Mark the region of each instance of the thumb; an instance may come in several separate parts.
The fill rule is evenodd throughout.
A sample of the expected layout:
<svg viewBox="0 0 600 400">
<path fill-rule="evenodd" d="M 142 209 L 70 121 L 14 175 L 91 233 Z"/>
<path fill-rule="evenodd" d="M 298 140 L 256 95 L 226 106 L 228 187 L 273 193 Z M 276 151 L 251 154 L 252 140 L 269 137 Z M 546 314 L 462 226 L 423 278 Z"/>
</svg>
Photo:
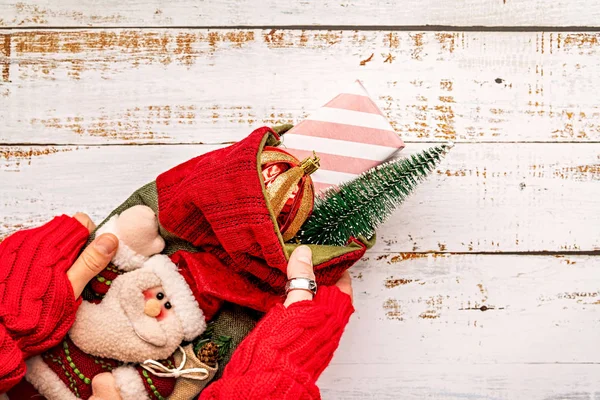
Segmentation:
<svg viewBox="0 0 600 400">
<path fill-rule="evenodd" d="M 96 238 L 83 252 L 67 272 L 67 276 L 72 286 L 76 298 L 78 298 L 89 281 L 93 278 L 107 266 L 116 252 L 118 247 L 118 239 L 115 235 L 109 234 L 103 234 Z"/>
<path fill-rule="evenodd" d="M 117 388 L 116 384 L 116 380 L 111 372 L 104 372 L 95 376 L 92 380 L 92 390 L 93 396 L 88 400 L 121 400 L 122 398 Z"/>
<path fill-rule="evenodd" d="M 312 251 L 308 246 L 302 245 L 295 249 L 293 253 L 291 254 L 287 269 L 287 275 L 288 279 L 298 278 L 301 277 L 311 279 L 315 279 L 312 262 Z M 287 307 L 296 302 L 304 300 L 312 300 L 313 296 L 311 292 L 304 290 L 291 290 L 288 294 L 284 305 Z"/>
</svg>

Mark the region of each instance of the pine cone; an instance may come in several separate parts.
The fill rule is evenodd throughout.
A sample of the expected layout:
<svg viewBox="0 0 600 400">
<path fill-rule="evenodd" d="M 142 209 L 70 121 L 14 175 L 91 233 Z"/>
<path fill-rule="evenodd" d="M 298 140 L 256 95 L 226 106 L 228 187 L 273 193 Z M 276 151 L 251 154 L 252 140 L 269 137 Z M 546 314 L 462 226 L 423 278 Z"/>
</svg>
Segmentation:
<svg viewBox="0 0 600 400">
<path fill-rule="evenodd" d="M 219 355 L 219 349 L 218 345 L 213 342 L 207 342 L 200 350 L 199 357 L 200 361 L 211 367 L 216 367 Z"/>
</svg>

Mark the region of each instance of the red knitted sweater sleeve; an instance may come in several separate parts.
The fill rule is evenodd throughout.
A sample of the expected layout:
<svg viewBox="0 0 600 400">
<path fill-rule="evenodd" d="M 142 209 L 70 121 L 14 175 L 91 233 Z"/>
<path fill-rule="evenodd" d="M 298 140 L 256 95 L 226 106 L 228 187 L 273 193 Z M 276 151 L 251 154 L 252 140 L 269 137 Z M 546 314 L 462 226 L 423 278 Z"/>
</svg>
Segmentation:
<svg viewBox="0 0 600 400">
<path fill-rule="evenodd" d="M 345 326 L 354 310 L 349 296 L 343 293 L 336 287 L 321 287 L 313 301 L 303 301 L 292 304 L 287 308 L 279 304 L 269 311 L 256 327 L 244 340 L 235 352 L 225 370 L 222 378 L 209 386 L 201 393 L 200 400 L 267 399 L 289 400 L 306 399 L 320 399 L 320 394 L 316 384 L 318 378 L 331 359 L 338 345 Z"/>
<path fill-rule="evenodd" d="M 76 259 L 81 249 L 85 244 L 89 234 L 86 228 L 73 218 L 63 215 L 40 227 L 17 232 L 0 243 L 0 393 L 4 393 L 21 380 L 25 372 L 25 359 L 42 352 L 56 345 L 66 335 L 72 324 L 80 300 L 76 300 L 66 273 Z"/>
</svg>

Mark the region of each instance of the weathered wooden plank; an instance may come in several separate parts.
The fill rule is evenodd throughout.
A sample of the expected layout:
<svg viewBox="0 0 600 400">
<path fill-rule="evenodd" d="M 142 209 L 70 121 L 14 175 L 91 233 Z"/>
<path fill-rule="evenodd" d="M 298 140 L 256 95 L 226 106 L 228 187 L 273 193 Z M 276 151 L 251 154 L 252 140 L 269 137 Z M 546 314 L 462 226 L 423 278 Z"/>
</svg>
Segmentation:
<svg viewBox="0 0 600 400">
<path fill-rule="evenodd" d="M 600 339 L 600 294 L 597 289 L 600 276 L 600 259 L 594 256 L 466 255 L 423 255 L 372 252 L 353 269 L 357 310 L 335 360 L 337 364 L 366 363 L 426 364 L 439 362 L 482 364 L 533 363 L 600 363 L 600 347 L 580 345 Z M 365 342 L 364 338 L 372 338 L 372 342 Z"/>
<path fill-rule="evenodd" d="M 600 144 L 595 144 L 458 144 L 432 175 L 381 230 L 375 251 L 430 252 L 585 251 L 600 251 L 600 214 L 598 208 L 600 169 Z M 99 220 L 137 188 L 163 171 L 187 159 L 215 148 L 211 146 L 186 145 L 150 146 L 52 147 L 3 147 L 0 154 L 0 213 L 2 220 L 0 235 L 5 236 L 19 228 L 37 225 L 58 213 L 72 213 L 83 210 Z M 424 144 L 414 144 L 403 153 L 410 154 L 428 146 Z"/>
<path fill-rule="evenodd" d="M 372 252 L 352 269 L 356 313 L 352 318 L 332 363 L 319 382 L 325 398 L 362 399 L 548 399 L 597 399 L 600 394 L 597 375 L 600 371 L 600 347 L 594 345 L 600 338 L 600 294 L 597 289 L 600 276 L 600 258 L 587 256 L 427 255 L 380 253 Z"/>
<path fill-rule="evenodd" d="M 482 26 L 596 26 L 600 17 L 600 6 L 592 0 L 582 0 L 567 2 L 552 2 L 520 0 L 459 0 L 451 2 L 441 2 L 433 0 L 409 0 L 399 4 L 392 2 L 350 0 L 339 2 L 290 2 L 271 0 L 258 3 L 248 0 L 227 0 L 215 2 L 184 0 L 167 2 L 154 0 L 120 2 L 113 0 L 99 2 L 92 0 L 57 0 L 40 2 L 35 0 L 0 0 L 0 26 L 14 27 L 27 26 L 71 26 L 76 27 L 97 26 L 223 26 L 242 25 L 246 26 L 267 25 L 380 25 L 406 26 L 429 25 Z"/>
<path fill-rule="evenodd" d="M 408 141 L 511 142 L 584 142 L 600 140 L 600 107 L 596 100 L 600 90 L 599 33 L 398 32 L 378 31 L 232 30 L 148 29 L 138 30 L 96 30 L 20 31 L 0 30 L 0 120 L 2 124 L 0 143 L 53 143 L 86 144 L 134 142 L 139 143 L 221 143 L 237 140 L 259 125 L 299 121 L 356 78 L 363 79 L 397 130 Z"/>
<path fill-rule="evenodd" d="M 467 399 L 486 400 L 600 400 L 600 391 L 598 387 L 598 379 L 600 368 L 597 364 L 511 364 L 507 365 L 479 364 L 474 365 L 452 364 L 368 364 L 360 362 L 352 365 L 341 365 L 332 364 L 325 370 L 319 383 L 323 399 L 366 400 L 420 400 L 424 399 L 441 400 L 462 400 Z M 465 349 L 466 354 L 471 349 Z"/>
</svg>

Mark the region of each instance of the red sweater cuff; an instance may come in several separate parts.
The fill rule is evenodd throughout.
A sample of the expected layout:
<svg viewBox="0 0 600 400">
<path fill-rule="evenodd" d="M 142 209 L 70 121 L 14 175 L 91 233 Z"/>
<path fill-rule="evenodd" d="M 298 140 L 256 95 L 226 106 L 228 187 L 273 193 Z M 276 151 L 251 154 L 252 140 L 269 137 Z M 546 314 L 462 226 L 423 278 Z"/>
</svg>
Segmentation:
<svg viewBox="0 0 600 400">
<path fill-rule="evenodd" d="M 76 251 L 75 257 L 79 255 L 82 245 L 86 243 L 89 236 L 89 230 L 74 218 L 66 215 L 62 215 L 55 218 L 47 224 L 39 229 L 47 227 L 48 233 L 53 232 L 49 237 L 51 243 L 55 245 L 57 250 L 65 257 L 69 258 L 73 257 L 73 252 Z"/>
<path fill-rule="evenodd" d="M 25 376 L 26 368 L 22 353 L 18 346 L 2 325 L 0 325 L 0 394 L 5 393 L 20 381 Z"/>
<path fill-rule="evenodd" d="M 235 352 L 221 379 L 210 386 L 202 394 L 201 399 L 227 398 L 224 393 L 240 393 L 240 398 L 257 399 L 285 399 L 298 397 L 282 396 L 282 393 L 314 393 L 302 398 L 318 398 L 314 394 L 316 380 L 332 358 L 347 322 L 354 310 L 349 296 L 343 293 L 336 287 L 321 287 L 315 299 L 294 303 L 287 308 L 281 304 L 275 305 L 244 340 Z M 304 387 L 299 392 L 298 385 Z"/>
<path fill-rule="evenodd" d="M 40 243 L 39 251 L 46 252 L 53 269 L 50 285 L 43 300 L 44 306 L 34 334 L 20 338 L 20 345 L 27 358 L 40 353 L 56 345 L 66 336 L 74 321 L 76 312 L 81 302 L 81 298 L 75 298 L 72 286 L 66 274 L 78 257 L 89 236 L 88 229 L 73 217 L 62 215 L 40 228 L 41 233 L 45 234 L 43 239 Z"/>
<path fill-rule="evenodd" d="M 282 325 L 270 333 L 276 336 L 283 329 L 289 333 L 289 338 L 280 347 L 283 354 L 302 371 L 310 374 L 315 382 L 329 363 L 338 345 L 344 330 L 354 310 L 350 296 L 342 292 L 335 286 L 320 287 L 315 299 L 297 302 L 286 308 L 282 305 L 278 305 L 274 312 L 276 318 L 275 325 Z"/>
<path fill-rule="evenodd" d="M 19 352 L 20 359 L 18 363 L 6 359 L 8 353 L 0 352 L 0 365 L 9 362 L 15 368 L 12 374 L 0 376 L 0 387 L 11 381 L 7 377 L 17 373 L 23 364 L 23 359 L 42 352 L 55 345 L 66 335 L 72 324 L 80 300 L 75 299 L 71 285 L 65 273 L 71 267 L 88 238 L 89 233 L 83 225 L 73 218 L 63 215 L 40 227 L 15 233 L 0 243 L 0 307 L 3 311 L 1 331 L 5 335 L 2 339 L 4 343 L 14 345 Z M 10 357 L 17 353 L 11 352 Z"/>
</svg>

